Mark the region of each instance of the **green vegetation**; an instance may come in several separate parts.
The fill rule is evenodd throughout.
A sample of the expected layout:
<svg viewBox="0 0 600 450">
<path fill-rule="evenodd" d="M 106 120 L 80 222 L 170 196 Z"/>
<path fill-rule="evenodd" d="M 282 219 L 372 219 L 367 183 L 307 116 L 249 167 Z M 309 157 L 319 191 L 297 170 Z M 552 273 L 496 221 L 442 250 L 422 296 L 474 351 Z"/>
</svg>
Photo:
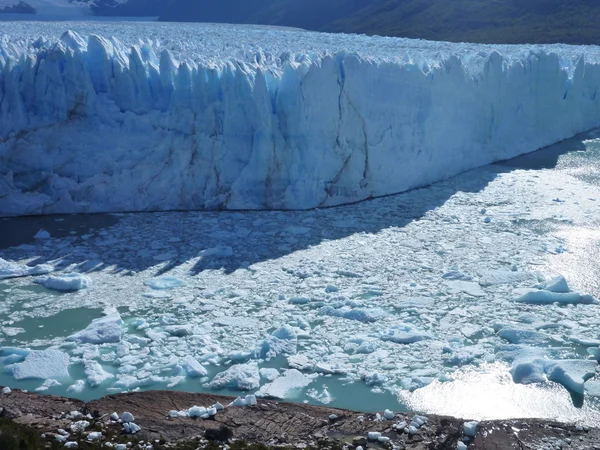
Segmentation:
<svg viewBox="0 0 600 450">
<path fill-rule="evenodd" d="M 256 0 L 252 2 L 245 0 L 172 0 L 162 13 L 161 20 L 176 21 L 204 21 L 238 23 L 250 23 L 289 26 L 321 31 L 360 33 L 440 40 L 492 43 L 543 43 L 600 44 L 600 2 L 596 0 L 574 0 L 567 2 L 563 0 Z M 163 0 L 145 0 L 149 3 Z"/>
</svg>

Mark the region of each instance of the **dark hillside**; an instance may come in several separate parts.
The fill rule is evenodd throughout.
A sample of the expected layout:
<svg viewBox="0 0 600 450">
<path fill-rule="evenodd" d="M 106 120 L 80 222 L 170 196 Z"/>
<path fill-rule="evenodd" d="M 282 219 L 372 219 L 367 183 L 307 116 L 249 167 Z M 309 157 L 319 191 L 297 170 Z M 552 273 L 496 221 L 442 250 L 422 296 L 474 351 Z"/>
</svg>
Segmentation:
<svg viewBox="0 0 600 450">
<path fill-rule="evenodd" d="M 115 0 L 96 0 L 95 13 L 99 15 L 159 15 L 163 21 L 184 21 L 246 23 L 300 27 L 309 30 L 358 33 L 440 40 L 494 43 L 541 43 L 560 42 L 576 44 L 600 44 L 600 0 L 355 0 L 130 0 L 126 4 L 117 5 Z"/>
</svg>

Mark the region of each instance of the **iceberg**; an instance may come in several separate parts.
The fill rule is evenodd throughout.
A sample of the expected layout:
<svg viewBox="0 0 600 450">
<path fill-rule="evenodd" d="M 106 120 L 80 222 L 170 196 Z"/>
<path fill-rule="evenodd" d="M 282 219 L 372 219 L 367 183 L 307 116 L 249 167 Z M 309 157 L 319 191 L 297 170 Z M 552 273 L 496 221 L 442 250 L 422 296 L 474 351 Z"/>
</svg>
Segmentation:
<svg viewBox="0 0 600 450">
<path fill-rule="evenodd" d="M 276 30 L 251 31 L 242 27 L 199 25 L 190 28 L 161 25 L 100 27 L 73 23 L 65 33 L 64 24 L 33 25 L 25 30 L 6 24 L 0 34 L 0 216 L 54 213 L 223 209 L 305 209 L 337 205 L 405 191 L 439 181 L 476 167 L 528 153 L 600 125 L 600 102 L 597 97 L 600 80 L 600 51 L 597 47 L 545 46 L 487 46 Z M 38 26 L 40 38 L 31 38 Z"/>
</svg>

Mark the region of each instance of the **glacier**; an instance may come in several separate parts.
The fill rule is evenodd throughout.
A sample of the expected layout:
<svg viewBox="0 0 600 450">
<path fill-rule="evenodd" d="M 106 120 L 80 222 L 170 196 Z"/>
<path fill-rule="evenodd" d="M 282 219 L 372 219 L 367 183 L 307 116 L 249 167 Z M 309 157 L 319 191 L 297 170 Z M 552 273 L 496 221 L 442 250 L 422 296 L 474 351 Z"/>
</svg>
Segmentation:
<svg viewBox="0 0 600 450">
<path fill-rule="evenodd" d="M 267 27 L 190 24 L 4 23 L 0 23 L 0 216 L 88 212 L 225 209 L 305 209 L 338 205 L 410 190 L 492 162 L 531 152 L 600 125 L 600 101 L 596 98 L 600 81 L 600 48 L 557 45 L 533 46 L 500 46 L 442 43 L 394 38 L 323 34 Z"/>
</svg>

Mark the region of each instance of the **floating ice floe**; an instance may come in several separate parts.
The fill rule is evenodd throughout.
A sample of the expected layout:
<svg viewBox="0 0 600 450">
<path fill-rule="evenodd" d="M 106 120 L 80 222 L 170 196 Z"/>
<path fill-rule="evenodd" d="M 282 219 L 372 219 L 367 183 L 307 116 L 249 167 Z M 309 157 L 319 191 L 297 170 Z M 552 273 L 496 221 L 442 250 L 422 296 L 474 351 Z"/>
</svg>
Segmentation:
<svg viewBox="0 0 600 450">
<path fill-rule="evenodd" d="M 259 397 L 265 397 L 281 399 L 290 398 L 291 393 L 307 386 L 313 382 L 315 377 L 306 375 L 295 369 L 288 369 L 282 375 L 271 382 L 264 385 L 255 393 Z"/>
<path fill-rule="evenodd" d="M 421 332 L 410 325 L 406 324 L 392 326 L 388 332 L 380 336 L 380 339 L 384 341 L 388 341 L 399 344 L 410 344 L 424 340 L 430 338 L 429 334 Z"/>
<path fill-rule="evenodd" d="M 35 280 L 35 283 L 40 284 L 49 289 L 64 292 L 73 292 L 87 288 L 90 284 L 90 280 L 87 276 L 77 273 L 68 273 L 70 274 L 58 275 L 49 275 L 40 277 Z"/>
<path fill-rule="evenodd" d="M 70 360 L 68 355 L 60 350 L 52 349 L 39 351 L 35 350 L 30 352 L 25 358 L 23 362 L 17 363 L 7 366 L 7 370 L 11 373 L 16 380 L 31 379 L 40 379 L 44 380 L 49 379 L 64 379 L 69 378 L 68 368 L 70 364 Z"/>
<path fill-rule="evenodd" d="M 250 362 L 245 364 L 237 364 L 233 365 L 226 370 L 217 374 L 209 384 L 208 382 L 208 386 L 215 389 L 226 388 L 238 390 L 250 390 L 258 388 L 260 385 L 260 377 L 258 365 L 256 362 Z"/>
<path fill-rule="evenodd" d="M 584 295 L 571 291 L 564 277 L 559 276 L 546 283 L 544 289 L 534 290 L 530 290 L 514 300 L 517 302 L 531 304 L 550 304 L 554 303 L 563 304 L 593 304 L 598 302 L 592 296 L 588 295 Z"/>
<path fill-rule="evenodd" d="M 173 289 L 179 287 L 185 286 L 185 282 L 177 278 L 170 276 L 165 276 L 161 277 L 153 278 L 144 282 L 145 285 L 155 290 L 168 290 Z"/>
<path fill-rule="evenodd" d="M 68 340 L 82 343 L 99 344 L 120 342 L 124 333 L 122 326 L 123 322 L 121 317 L 116 309 L 110 309 L 106 312 L 106 316 L 93 320 L 90 325 L 83 330 L 67 338 Z"/>
<path fill-rule="evenodd" d="M 26 265 L 10 261 L 0 258 L 0 280 L 5 279 L 39 275 L 48 274 L 54 270 L 54 266 L 47 264 L 37 265 L 33 267 L 30 267 Z"/>
</svg>

